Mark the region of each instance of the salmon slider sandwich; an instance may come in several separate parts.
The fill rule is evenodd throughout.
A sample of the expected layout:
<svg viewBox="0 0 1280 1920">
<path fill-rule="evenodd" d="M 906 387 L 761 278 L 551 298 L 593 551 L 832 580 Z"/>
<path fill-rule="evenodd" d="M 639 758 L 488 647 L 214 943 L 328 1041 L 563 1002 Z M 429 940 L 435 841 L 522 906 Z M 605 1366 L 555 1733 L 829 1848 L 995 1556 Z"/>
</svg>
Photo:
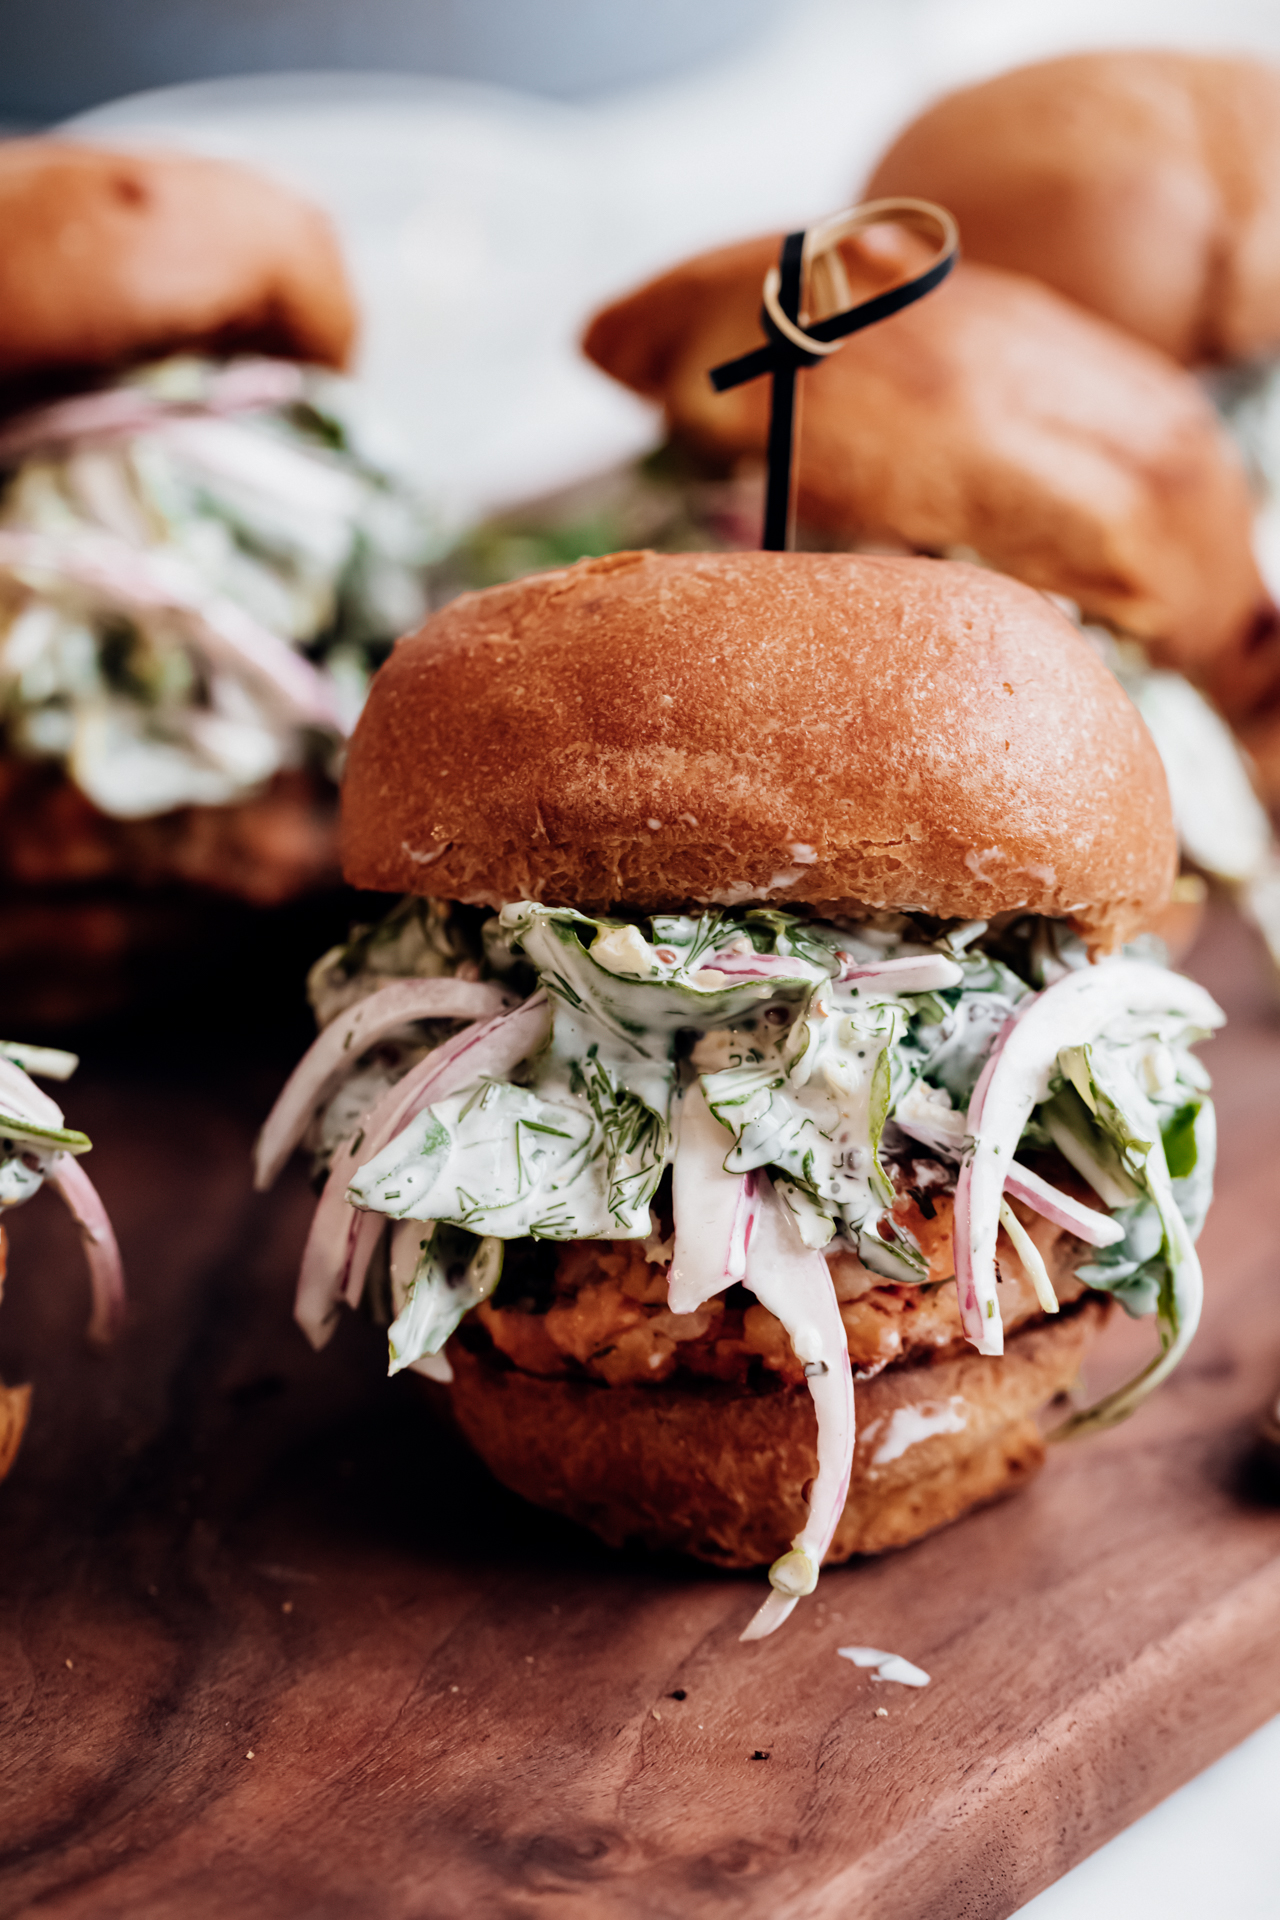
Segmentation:
<svg viewBox="0 0 1280 1920">
<path fill-rule="evenodd" d="M 734 1567 L 769 1565 L 771 1589 L 744 1637 L 770 1633 L 816 1585 L 820 1565 L 907 1542 L 1022 1481 L 1045 1456 L 1036 1412 L 1075 1383 L 1086 1344 L 1115 1300 L 1158 1324 L 1158 1352 L 1137 1380 L 1065 1421 L 1077 1431 L 1123 1417 L 1174 1367 L 1196 1327 L 1202 1289 L 1194 1242 L 1211 1194 L 1214 1135 L 1206 1076 L 1191 1048 L 1222 1019 L 1206 992 L 1169 969 L 1142 929 L 1165 902 L 1175 870 L 1175 836 L 1159 757 L 1134 707 L 1070 621 L 1031 588 L 957 562 L 855 555 L 622 553 L 459 599 L 398 645 L 378 675 L 352 743 L 343 796 L 346 877 L 405 901 L 312 971 L 322 1034 L 289 1081 L 259 1140 L 261 1184 L 305 1141 L 326 1173 L 299 1280 L 297 1318 L 318 1346 L 346 1302 L 388 1322 L 391 1364 L 446 1382 L 457 1424 L 501 1481 L 617 1544 L 630 1538 Z"/>
<path fill-rule="evenodd" d="M 321 894 L 336 883 L 336 803 L 331 772 L 373 666 L 424 610 L 419 570 L 431 532 L 414 490 L 371 457 L 354 388 L 339 377 L 352 361 L 358 317 L 337 238 L 322 212 L 270 180 L 231 163 L 173 153 L 131 154 L 40 137 L 0 148 L 0 987 L 8 1006 L 47 1027 L 147 998 L 148 974 L 166 984 L 228 920 Z"/>
</svg>

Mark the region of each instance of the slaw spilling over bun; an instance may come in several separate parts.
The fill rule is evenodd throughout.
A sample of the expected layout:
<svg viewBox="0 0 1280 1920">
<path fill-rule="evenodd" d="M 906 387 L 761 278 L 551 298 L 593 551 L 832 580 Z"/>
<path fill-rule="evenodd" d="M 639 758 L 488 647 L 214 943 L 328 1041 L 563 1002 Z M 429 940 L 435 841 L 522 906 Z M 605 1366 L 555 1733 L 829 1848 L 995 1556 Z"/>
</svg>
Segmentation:
<svg viewBox="0 0 1280 1920">
<path fill-rule="evenodd" d="M 36 138 L 0 148 L 0 488 L 0 722 L 9 774 L 0 801 L 6 840 L 59 841 L 66 854 L 41 880 L 66 885 L 109 876 L 136 887 L 186 879 L 193 864 L 213 869 L 204 883 L 253 901 L 285 899 L 334 878 L 330 769 L 377 659 L 424 607 L 420 574 L 430 537 L 422 505 L 371 456 L 339 372 L 349 364 L 356 329 L 355 305 L 335 236 L 320 210 L 239 165 L 174 154 L 126 154 Z M 277 852 L 262 833 L 247 886 L 241 864 L 187 858 L 202 808 L 255 808 L 265 798 L 313 817 L 316 831 L 288 834 Z M 140 835 L 116 824 L 160 821 L 166 831 Z M 6 863 L 5 878 L 26 884 L 22 861 Z"/>
<path fill-rule="evenodd" d="M 92 1291 L 92 1309 L 88 1331 L 90 1340 L 106 1343 L 119 1328 L 125 1305 L 123 1268 L 109 1217 L 80 1160 L 92 1147 L 87 1135 L 66 1126 L 61 1109 L 29 1076 L 64 1080 L 77 1068 L 77 1057 L 61 1050 L 0 1041 L 0 1211 L 29 1201 L 46 1182 L 58 1192 L 79 1227 L 89 1269 Z M 13 1465 L 26 1424 L 31 1395 L 30 1385 L 9 1388 L 0 1380 L 0 1480 Z M 7 1273 L 7 1239 L 0 1225 L 0 1293 Z"/>
<path fill-rule="evenodd" d="M 501 1479 L 613 1540 L 632 1535 L 735 1566 L 771 1561 L 773 1590 L 747 1634 L 770 1632 L 815 1583 L 821 1561 L 910 1539 L 1019 1480 L 1044 1454 L 1032 1412 L 1072 1382 L 1086 1337 L 1112 1296 L 1161 1318 L 1161 1356 L 1076 1425 L 1120 1418 L 1178 1361 L 1198 1318 L 1201 1282 L 1193 1244 L 1212 1186 L 1213 1114 L 1191 1045 L 1222 1019 L 1207 994 L 1154 960 L 1118 951 L 1166 900 L 1176 846 L 1159 756 L 1132 706 L 1068 621 L 1031 590 L 967 566 L 909 558 L 625 553 L 458 600 L 394 650 L 354 736 L 344 790 L 345 870 L 356 885 L 410 891 L 390 921 L 322 961 L 311 983 L 325 1026 L 262 1130 L 257 1175 L 265 1185 L 304 1136 L 327 1173 L 299 1280 L 298 1320 L 322 1344 L 345 1300 L 389 1319 L 391 1363 L 448 1378 L 461 1427 Z M 853 1374 L 869 1383 L 855 1434 Z"/>
</svg>

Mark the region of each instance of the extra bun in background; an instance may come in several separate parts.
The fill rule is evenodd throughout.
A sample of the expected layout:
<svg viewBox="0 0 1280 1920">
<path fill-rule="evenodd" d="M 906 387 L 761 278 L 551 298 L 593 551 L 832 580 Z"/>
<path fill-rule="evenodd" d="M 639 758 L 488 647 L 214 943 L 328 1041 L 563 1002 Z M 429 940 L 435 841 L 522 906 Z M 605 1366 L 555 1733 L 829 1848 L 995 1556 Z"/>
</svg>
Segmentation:
<svg viewBox="0 0 1280 1920">
<path fill-rule="evenodd" d="M 342 369 L 349 363 L 357 326 L 354 300 L 333 230 L 320 209 L 257 173 L 231 163 L 170 153 L 132 154 L 36 138 L 0 145 L 0 385 L 36 384 L 41 378 L 110 372 L 129 364 L 177 352 L 254 352 Z"/>
<path fill-rule="evenodd" d="M 1187 364 L 1253 359 L 1280 349 L 1280 71 L 1254 60 L 1165 51 L 1079 53 L 1016 69 L 947 96 L 925 111 L 899 135 L 871 174 L 868 195 L 926 195 L 943 201 L 957 217 L 968 257 L 1028 272 Z"/>
<path fill-rule="evenodd" d="M 989 571 L 943 561 L 817 554 L 662 555 L 632 552 L 460 598 L 399 644 L 378 676 L 350 749 L 343 790 L 344 868 L 352 885 L 491 904 L 522 898 L 586 908 L 652 910 L 757 900 L 833 913 L 883 907 L 984 920 L 1019 908 L 1072 921 L 1100 947 L 1125 939 L 1168 899 L 1177 851 L 1159 756 L 1132 705 L 1069 621 L 1036 593 Z"/>
<path fill-rule="evenodd" d="M 1249 649 L 1266 593 L 1251 548 L 1251 500 L 1240 458 L 1197 385 L 1165 358 L 1025 277 L 962 262 L 941 290 L 855 338 L 805 374 L 797 451 L 797 496 L 800 521 L 822 539 L 895 542 L 930 553 L 963 549 L 1031 584 L 1069 597 L 1086 613 L 1135 634 L 1162 660 L 1208 680 Z M 762 380 L 717 395 L 707 369 L 759 343 L 760 283 L 778 253 L 775 235 L 690 260 L 598 314 L 585 335 L 584 350 L 605 371 L 663 406 L 671 433 L 701 453 L 726 462 L 764 454 L 770 383 Z M 901 276 L 906 263 L 881 231 L 842 250 L 854 298 L 865 298 Z"/>
</svg>

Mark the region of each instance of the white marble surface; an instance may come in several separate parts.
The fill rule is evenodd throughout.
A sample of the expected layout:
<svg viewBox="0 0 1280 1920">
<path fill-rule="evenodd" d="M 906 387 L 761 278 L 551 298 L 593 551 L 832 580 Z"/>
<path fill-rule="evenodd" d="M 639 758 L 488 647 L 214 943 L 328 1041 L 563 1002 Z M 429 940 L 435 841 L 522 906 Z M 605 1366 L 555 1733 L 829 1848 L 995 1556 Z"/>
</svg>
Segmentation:
<svg viewBox="0 0 1280 1920">
<path fill-rule="evenodd" d="M 133 98 L 76 122 L 87 137 L 176 144 L 253 161 L 309 191 L 331 209 L 347 246 L 367 318 L 359 376 L 376 406 L 398 428 L 407 459 L 454 526 L 484 509 L 584 476 L 651 443 L 654 416 L 579 360 L 575 339 L 594 305 L 689 251 L 758 230 L 802 223 L 847 202 L 892 129 L 934 93 L 1007 64 L 1076 45 L 1162 43 L 1280 53 L 1280 5 L 1271 0 L 842 0 L 792 0 L 772 33 L 720 68 L 594 106 L 569 106 L 457 83 L 382 76 L 300 77 L 214 83 Z M 1280 1721 L 1274 1722 L 1024 1908 L 1022 1920 L 1280 1920 Z"/>
</svg>

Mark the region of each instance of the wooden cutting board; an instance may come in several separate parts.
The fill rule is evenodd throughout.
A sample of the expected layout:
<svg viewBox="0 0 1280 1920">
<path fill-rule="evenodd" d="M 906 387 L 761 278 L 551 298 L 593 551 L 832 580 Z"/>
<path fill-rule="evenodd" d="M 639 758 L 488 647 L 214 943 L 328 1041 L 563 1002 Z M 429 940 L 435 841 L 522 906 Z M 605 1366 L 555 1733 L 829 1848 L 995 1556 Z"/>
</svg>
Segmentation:
<svg viewBox="0 0 1280 1920">
<path fill-rule="evenodd" d="M 1031 1491 L 907 1551 L 830 1574 L 782 1634 L 753 1649 L 736 1644 L 761 1582 L 610 1552 L 504 1495 L 431 1420 L 410 1380 L 382 1381 L 378 1340 L 352 1321 L 319 1358 L 290 1326 L 290 1293 L 310 1200 L 300 1176 L 266 1199 L 248 1191 L 248 1144 L 281 1070 L 193 1040 L 83 1073 L 68 1110 L 98 1141 L 92 1166 L 122 1232 L 135 1306 L 125 1338 L 103 1359 L 78 1339 L 86 1303 L 73 1234 L 49 1195 L 13 1219 L 10 1291 L 0 1315 L 0 1373 L 35 1383 L 31 1431 L 0 1500 L 0 1914 L 142 1920 L 249 1914 L 256 1920 L 474 1920 L 474 1916 L 863 1916 L 879 1920 L 997 1920 L 1280 1708 L 1280 1521 L 1246 1466 L 1257 1417 L 1279 1382 L 1280 1028 L 1260 960 L 1236 924 L 1219 915 L 1193 963 L 1234 1018 L 1212 1049 L 1223 1140 L 1219 1197 L 1203 1242 L 1210 1306 L 1191 1358 L 1154 1404 L 1116 1434 L 1059 1451 Z M 835 1654 L 850 1641 L 902 1652 L 934 1676 L 923 1692 L 877 1684 Z M 1119 1325 L 1097 1377 L 1133 1358 L 1150 1330 Z"/>
</svg>

